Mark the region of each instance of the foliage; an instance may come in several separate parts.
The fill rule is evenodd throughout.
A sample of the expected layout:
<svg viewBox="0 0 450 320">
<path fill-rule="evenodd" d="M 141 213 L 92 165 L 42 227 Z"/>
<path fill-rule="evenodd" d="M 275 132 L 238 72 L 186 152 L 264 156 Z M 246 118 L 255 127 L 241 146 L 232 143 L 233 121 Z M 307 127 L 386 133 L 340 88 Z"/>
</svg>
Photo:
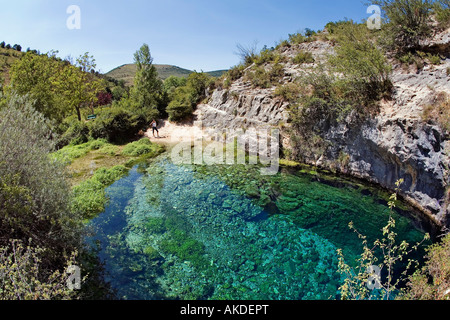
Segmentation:
<svg viewBox="0 0 450 320">
<path fill-rule="evenodd" d="M 448 0 L 438 0 L 434 2 L 433 7 L 433 11 L 436 17 L 436 19 L 439 23 L 440 28 L 444 30 L 448 28 L 450 25 L 450 1 Z"/>
<path fill-rule="evenodd" d="M 390 210 L 389 219 L 387 224 L 383 229 L 383 239 L 374 241 L 373 245 L 368 244 L 367 237 L 361 234 L 357 231 L 352 223 L 349 224 L 350 229 L 354 230 L 362 241 L 363 247 L 363 252 L 358 260 L 355 269 L 346 263 L 341 249 L 338 250 L 339 260 L 339 270 L 345 277 L 344 283 L 340 288 L 341 298 L 344 300 L 370 300 L 374 299 L 385 300 L 390 300 L 398 293 L 400 278 L 394 280 L 394 266 L 400 261 L 404 260 L 409 253 L 416 250 L 425 241 L 429 239 L 429 235 L 426 235 L 423 241 L 412 246 L 403 240 L 400 244 L 396 244 L 395 221 L 392 217 L 392 211 L 397 200 L 397 193 L 403 181 L 399 180 L 396 184 L 397 188 L 395 193 L 390 198 L 389 204 Z M 409 259 L 406 268 L 401 274 L 405 276 L 410 267 L 416 262 Z M 383 259 L 381 264 L 377 264 L 378 260 L 376 256 L 376 251 L 380 251 Z M 371 268 L 375 266 L 381 271 L 378 274 L 370 272 Z M 387 274 L 384 281 L 381 276 L 384 269 Z M 371 290 L 367 284 L 373 284 L 377 290 Z"/>
<path fill-rule="evenodd" d="M 152 118 L 159 116 L 158 104 L 163 90 L 163 83 L 158 77 L 158 73 L 155 66 L 153 64 L 153 59 L 151 55 L 149 47 L 147 44 L 143 44 L 139 50 L 134 54 L 134 59 L 137 69 L 134 80 L 134 85 L 131 90 L 130 97 L 131 106 L 138 111 L 141 115 L 150 114 L 146 119 L 147 123 Z"/>
<path fill-rule="evenodd" d="M 283 66 L 279 63 L 275 63 L 275 64 L 268 66 L 267 69 L 264 67 L 255 67 L 251 70 L 245 74 L 244 80 L 250 81 L 253 87 L 258 88 L 256 87 L 263 88 L 269 88 L 278 84 L 284 75 L 284 70 Z"/>
<path fill-rule="evenodd" d="M 315 61 L 311 52 L 300 51 L 293 59 L 293 62 L 296 64 L 300 65 L 306 63 L 314 63 Z"/>
<path fill-rule="evenodd" d="M 192 90 L 186 86 L 184 87 L 180 87 L 175 90 L 172 100 L 169 104 L 167 108 L 167 112 L 169 115 L 169 120 L 172 121 L 179 122 L 184 120 L 191 116 L 194 110 L 194 104 L 195 106 L 194 98 L 194 94 Z"/>
<path fill-rule="evenodd" d="M 95 139 L 104 138 L 111 142 L 122 142 L 127 141 L 135 136 L 141 130 L 148 126 L 148 115 L 136 113 L 129 109 L 125 106 L 127 102 L 122 100 L 121 102 L 115 103 L 110 107 L 102 110 L 98 113 L 97 117 L 93 122 L 89 123 L 90 136 Z"/>
<path fill-rule="evenodd" d="M 156 144 L 153 144 L 149 139 L 145 138 L 144 138 L 137 141 L 127 144 L 122 151 L 122 154 L 129 156 L 134 156 L 134 157 L 138 156 L 147 155 L 151 157 L 154 157 L 162 152 L 162 147 Z"/>
<path fill-rule="evenodd" d="M 418 46 L 419 42 L 430 35 L 431 30 L 429 25 L 431 12 L 433 5 L 433 0 L 374 0 L 373 4 L 379 5 L 384 13 L 386 23 L 384 27 L 385 35 L 388 38 L 387 45 L 401 52 L 415 50 Z"/>
<path fill-rule="evenodd" d="M 274 95 L 282 97 L 285 101 L 292 102 L 296 102 L 299 98 L 302 91 L 299 84 L 296 82 L 291 82 L 283 85 L 279 85 L 276 89 Z"/>
<path fill-rule="evenodd" d="M 179 122 L 191 117 L 197 103 L 201 102 L 201 100 L 205 99 L 208 94 L 208 90 L 214 85 L 214 80 L 208 74 L 201 72 L 203 73 L 194 72 L 188 76 L 185 86 L 177 87 L 174 91 L 171 102 L 169 104 L 166 110 L 169 116 L 169 120 Z"/>
<path fill-rule="evenodd" d="M 47 118 L 61 121 L 70 114 L 71 110 L 75 110 L 79 121 L 81 121 L 81 108 L 92 106 L 97 100 L 97 95 L 104 87 L 104 83 L 91 72 L 95 66 L 95 60 L 87 53 L 77 59 L 76 64 L 72 64 L 68 61 L 63 61 L 55 56 L 57 52 L 50 52 L 46 55 L 38 55 L 28 51 L 22 58 L 14 63 L 10 70 L 11 82 L 10 92 L 15 92 L 20 95 L 29 94 L 32 98 L 36 100 L 35 107 L 38 111 L 44 114 Z"/>
<path fill-rule="evenodd" d="M 26 242 L 32 241 L 34 248 L 40 247 L 45 251 L 39 252 L 39 258 L 43 271 L 61 269 L 66 262 L 64 254 L 73 251 L 79 244 L 81 232 L 81 219 L 76 213 L 71 211 L 69 205 L 70 188 L 66 181 L 65 169 L 59 162 L 53 161 L 49 158 L 49 152 L 54 151 L 54 143 L 51 139 L 54 135 L 49 128 L 51 124 L 40 114 L 33 107 L 32 103 L 26 98 L 14 95 L 9 98 L 7 106 L 0 111 L 0 247 L 9 247 L 11 239 Z M 17 276 L 24 270 L 19 270 L 23 265 L 11 270 L 11 276 Z M 22 290 L 27 288 L 23 287 L 16 294 L 26 294 Z M 8 259 L 7 255 L 2 258 Z M 8 262 L 4 259 L 2 263 Z"/>
<path fill-rule="evenodd" d="M 1 176 L 14 178 L 11 183 L 29 191 L 32 196 L 30 208 L 33 213 L 29 218 L 33 217 L 34 221 L 29 221 L 31 230 L 21 230 L 17 225 L 15 228 L 17 232 L 26 235 L 26 239 L 31 238 L 39 238 L 39 235 L 30 234 L 30 232 L 39 231 L 44 233 L 50 229 L 57 227 L 50 224 L 58 224 L 68 218 L 69 213 L 66 206 L 68 186 L 66 184 L 64 170 L 59 164 L 49 161 L 48 154 L 54 147 L 54 143 L 50 139 L 53 134 L 50 130 L 50 123 L 34 110 L 31 103 L 25 98 L 14 96 L 10 99 L 7 107 L 1 111 L 0 122 L 0 153 L 1 157 L 0 166 Z M 46 226 L 49 221 L 54 221 Z M 27 218 L 23 214 L 23 219 Z M 35 241 L 39 245 L 39 240 Z M 41 228 L 37 227 L 42 224 Z"/>
<path fill-rule="evenodd" d="M 427 248 L 427 260 L 422 269 L 416 271 L 413 275 L 409 277 L 409 281 L 407 285 L 407 289 L 403 290 L 399 298 L 405 300 L 450 300 L 450 294 L 450 235 L 446 235 L 439 244 L 437 243 Z"/>
<path fill-rule="evenodd" d="M 12 240 L 8 246 L 0 247 L 0 300 L 65 300 L 75 298 L 74 291 L 69 289 L 66 283 L 69 274 L 56 270 L 48 270 L 42 263 L 41 258 L 45 250 L 41 248 L 35 248 L 29 245 L 26 248 L 21 241 L 16 240 Z M 67 267 L 75 262 L 75 255 L 67 258 Z"/>
<path fill-rule="evenodd" d="M 179 77 L 171 76 L 164 81 L 164 89 L 169 95 L 170 98 L 174 93 L 175 90 L 179 87 L 181 87 L 186 86 L 187 82 L 187 78 L 183 77 Z"/>
<path fill-rule="evenodd" d="M 11 83 L 9 90 L 20 95 L 30 95 L 35 101 L 34 107 L 48 119 L 53 119 L 60 121 L 69 114 L 68 106 L 61 103 L 61 99 L 58 95 L 52 83 L 60 63 L 49 54 L 47 55 L 38 55 L 28 52 L 21 59 L 16 61 L 11 67 L 10 71 Z"/>
<path fill-rule="evenodd" d="M 105 188 L 121 178 L 128 172 L 125 166 L 119 165 L 109 169 L 101 168 L 96 171 L 91 179 L 84 181 L 80 184 L 74 187 L 72 191 L 71 208 L 72 211 L 77 212 L 85 219 L 91 219 L 103 211 L 108 201 L 105 191 Z"/>
<path fill-rule="evenodd" d="M 390 80 L 390 76 L 392 69 L 386 58 L 384 53 L 368 38 L 369 31 L 366 26 L 362 24 L 346 23 L 336 29 L 338 46 L 335 50 L 337 53 L 329 58 L 329 62 L 334 72 L 343 74 L 345 82 L 352 88 L 354 88 L 354 93 L 362 98 L 361 101 L 368 98 L 371 100 L 378 100 L 384 95 L 390 92 L 392 85 Z"/>
</svg>

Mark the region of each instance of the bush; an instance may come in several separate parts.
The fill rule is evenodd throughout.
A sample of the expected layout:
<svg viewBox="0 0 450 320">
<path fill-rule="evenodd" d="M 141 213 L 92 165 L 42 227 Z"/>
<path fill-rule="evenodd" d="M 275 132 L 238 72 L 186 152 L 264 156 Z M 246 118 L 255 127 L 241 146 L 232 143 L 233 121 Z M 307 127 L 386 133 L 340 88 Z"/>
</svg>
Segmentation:
<svg viewBox="0 0 450 320">
<path fill-rule="evenodd" d="M 450 260 L 450 235 L 447 235 L 442 241 L 441 243 L 434 244 L 427 249 L 427 260 L 424 267 L 411 276 L 407 285 L 407 289 L 402 292 L 400 299 L 409 300 L 450 300 L 450 294 L 449 290 L 450 286 L 450 264 L 448 263 Z"/>
<path fill-rule="evenodd" d="M 292 102 L 296 101 L 299 98 L 301 90 L 298 83 L 288 83 L 287 84 L 278 86 L 275 91 L 275 96 L 279 96 L 283 98 L 285 101 Z"/>
<path fill-rule="evenodd" d="M 182 121 L 191 116 L 194 110 L 195 101 L 194 92 L 190 88 L 186 87 L 181 87 L 176 89 L 174 94 L 173 99 L 169 104 L 166 110 L 169 116 L 169 120 L 172 121 L 178 122 Z"/>
<path fill-rule="evenodd" d="M 450 1 L 448 0 L 439 0 L 434 2 L 433 8 L 434 14 L 435 12 L 436 19 L 439 23 L 439 27 L 444 30 L 448 28 L 450 25 Z"/>
<path fill-rule="evenodd" d="M 121 106 L 116 105 L 110 108 L 103 109 L 95 120 L 89 123 L 90 135 L 95 139 L 104 138 L 111 142 L 124 142 L 136 136 L 138 132 L 148 126 L 148 120 L 145 115 L 131 112 L 133 111 L 128 110 Z"/>
<path fill-rule="evenodd" d="M 62 299 L 66 300 L 74 297 L 74 291 L 68 288 L 66 282 L 68 278 L 68 273 L 55 270 L 48 271 L 40 260 L 45 250 L 41 248 L 34 248 L 30 246 L 25 247 L 21 241 L 13 240 L 8 246 L 0 247 L 0 300 L 49 300 Z M 73 257 L 67 260 L 67 265 L 74 263 Z"/>
<path fill-rule="evenodd" d="M 59 148 L 70 144 L 74 145 L 81 144 L 88 142 L 90 135 L 89 126 L 84 122 L 80 122 L 75 115 L 70 117 L 66 118 L 60 126 L 60 129 L 64 130 L 62 135 L 59 139 L 57 145 Z"/>
<path fill-rule="evenodd" d="M 352 94 L 355 101 L 360 100 L 362 103 L 375 101 L 390 94 L 392 87 L 390 79 L 392 68 L 385 55 L 368 37 L 368 30 L 366 26 L 362 24 L 347 23 L 342 25 L 335 30 L 338 45 L 335 50 L 336 54 L 329 57 L 329 64 L 332 71 L 339 74 L 343 74 L 342 80 L 344 83 L 342 88 Z"/>
<path fill-rule="evenodd" d="M 144 138 L 140 140 L 126 145 L 122 152 L 123 155 L 138 157 L 136 156 L 148 155 L 151 157 L 153 157 L 161 153 L 161 148 L 159 145 L 153 144 L 148 138 Z"/>
<path fill-rule="evenodd" d="M 306 42 L 306 37 L 300 33 L 297 33 L 293 34 L 289 34 L 289 42 L 291 45 L 300 44 Z"/>
<path fill-rule="evenodd" d="M 54 141 L 49 138 L 56 138 L 49 128 L 50 124 L 38 113 L 34 109 L 31 103 L 25 98 L 12 96 L 8 103 L 7 107 L 0 111 L 0 246 L 8 246 L 11 239 L 20 240 L 27 242 L 31 239 L 34 246 L 46 249 L 44 256 L 40 256 L 45 266 L 54 265 L 56 269 L 65 263 L 63 252 L 71 251 L 78 244 L 81 226 L 81 221 L 78 215 L 69 209 L 69 200 L 70 188 L 67 182 L 65 169 L 61 163 L 50 160 L 49 153 L 54 150 Z"/>
<path fill-rule="evenodd" d="M 380 6 L 384 12 L 387 22 L 385 28 L 385 34 L 389 39 L 388 44 L 400 52 L 414 50 L 418 47 L 420 41 L 430 35 L 431 31 L 429 24 L 431 11 L 433 6 L 433 1 L 429 0 L 375 0 L 373 3 Z"/>
<path fill-rule="evenodd" d="M 293 59 L 293 63 L 300 65 L 306 63 L 313 63 L 315 62 L 315 58 L 314 60 L 312 53 L 303 51 L 300 51 Z"/>
</svg>

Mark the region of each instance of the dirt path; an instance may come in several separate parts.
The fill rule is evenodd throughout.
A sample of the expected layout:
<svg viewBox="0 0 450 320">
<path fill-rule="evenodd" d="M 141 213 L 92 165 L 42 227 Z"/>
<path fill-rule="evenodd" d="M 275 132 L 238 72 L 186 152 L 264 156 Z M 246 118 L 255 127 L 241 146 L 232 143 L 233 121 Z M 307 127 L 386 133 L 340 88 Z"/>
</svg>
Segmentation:
<svg viewBox="0 0 450 320">
<path fill-rule="evenodd" d="M 158 129 L 160 138 L 153 137 L 152 128 L 149 129 L 145 134 L 152 142 L 160 144 L 169 145 L 174 145 L 180 142 L 185 141 L 191 139 L 191 141 L 204 135 L 200 128 L 191 124 L 178 124 L 167 121 L 159 121 Z"/>
</svg>

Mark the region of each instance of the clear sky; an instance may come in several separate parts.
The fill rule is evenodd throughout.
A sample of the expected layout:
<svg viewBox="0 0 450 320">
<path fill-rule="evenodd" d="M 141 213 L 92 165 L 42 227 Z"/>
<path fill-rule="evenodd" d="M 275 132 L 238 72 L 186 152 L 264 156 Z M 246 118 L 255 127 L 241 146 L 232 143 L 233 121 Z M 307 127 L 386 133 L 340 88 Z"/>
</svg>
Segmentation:
<svg viewBox="0 0 450 320">
<path fill-rule="evenodd" d="M 17 43 L 25 50 L 29 47 L 44 52 L 59 50 L 59 56 L 63 58 L 69 55 L 76 57 L 87 52 L 95 57 L 98 71 L 107 72 L 120 65 L 133 62 L 133 54 L 144 42 L 149 45 L 155 64 L 169 64 L 196 71 L 209 71 L 229 68 L 239 63 L 239 58 L 235 53 L 237 44 L 249 45 L 257 41 L 260 49 L 265 45 L 271 47 L 291 34 L 309 28 L 315 30 L 322 29 L 327 22 L 341 20 L 345 18 L 360 21 L 369 17 L 366 11 L 368 0 L 166 0 L 160 1 L 144 0 L 0 0 L 0 40 L 13 45 Z M 70 30 L 66 23 L 70 15 L 66 9 L 71 5 L 77 5 L 80 9 L 81 28 Z"/>
</svg>

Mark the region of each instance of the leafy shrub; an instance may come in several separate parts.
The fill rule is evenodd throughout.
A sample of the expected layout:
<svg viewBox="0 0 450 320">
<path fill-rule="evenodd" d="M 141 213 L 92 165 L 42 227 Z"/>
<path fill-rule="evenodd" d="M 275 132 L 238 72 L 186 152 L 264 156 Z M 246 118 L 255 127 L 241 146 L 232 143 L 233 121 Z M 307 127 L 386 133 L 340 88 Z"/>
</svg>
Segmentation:
<svg viewBox="0 0 450 320">
<path fill-rule="evenodd" d="M 281 79 L 284 75 L 284 69 L 282 65 L 278 63 L 274 63 L 276 64 L 271 65 L 267 71 L 264 67 L 255 67 L 250 71 L 245 74 L 244 80 L 250 81 L 253 87 L 258 88 L 256 87 L 263 88 L 269 88 L 279 83 Z"/>
<path fill-rule="evenodd" d="M 31 239 L 34 246 L 38 246 L 46 250 L 44 256 L 40 257 L 46 266 L 53 265 L 57 268 L 65 263 L 63 256 L 63 252 L 71 251 L 78 243 L 81 225 L 79 216 L 69 209 L 69 200 L 70 188 L 66 180 L 66 171 L 62 164 L 50 159 L 49 153 L 54 150 L 54 140 L 49 139 L 54 136 L 49 128 L 50 124 L 36 111 L 27 99 L 16 96 L 12 96 L 5 108 L 0 111 L 0 246 L 9 245 L 9 240 L 14 239 L 27 242 Z"/>
<path fill-rule="evenodd" d="M 194 93 L 190 88 L 186 87 L 177 88 L 174 94 L 173 99 L 169 104 L 167 108 L 167 112 L 169 116 L 169 120 L 177 122 L 184 120 L 192 115 L 194 108 L 195 103 L 194 98 Z"/>
<path fill-rule="evenodd" d="M 340 27 L 344 25 L 353 24 L 353 21 L 351 20 L 339 20 L 341 21 L 331 22 L 327 23 L 325 27 L 327 31 L 331 34 L 334 34 Z"/>
<path fill-rule="evenodd" d="M 161 153 L 161 148 L 158 144 L 153 144 L 149 139 L 145 138 L 144 138 L 140 140 L 126 145 L 122 152 L 122 154 L 129 156 L 140 156 L 144 155 L 155 156 Z"/>
<path fill-rule="evenodd" d="M 69 145 L 61 149 L 56 152 L 52 153 L 52 158 L 66 165 L 71 163 L 72 161 L 85 155 L 91 150 L 91 142 L 81 144 L 77 145 Z"/>
<path fill-rule="evenodd" d="M 400 299 L 409 300 L 450 300 L 450 294 L 449 290 L 450 286 L 450 266 L 448 262 L 450 261 L 450 234 L 443 238 L 441 243 L 434 244 L 427 249 L 426 262 L 424 267 L 417 271 L 410 277 L 407 285 L 407 289 L 403 290 Z"/>
<path fill-rule="evenodd" d="M 429 36 L 431 30 L 429 24 L 433 1 L 429 0 L 375 0 L 373 3 L 380 6 L 384 12 L 387 22 L 384 28 L 385 30 L 385 34 L 390 40 L 386 43 L 390 46 L 401 52 L 417 49 L 419 41 Z"/>
<path fill-rule="evenodd" d="M 299 97 L 301 90 L 298 83 L 286 83 L 288 84 L 281 85 L 277 87 L 274 94 L 283 98 L 285 101 L 292 102 L 296 101 Z"/>
<path fill-rule="evenodd" d="M 390 79 L 392 68 L 385 55 L 367 36 L 368 30 L 366 26 L 362 24 L 345 23 L 335 30 L 337 37 L 338 46 L 335 48 L 336 54 L 329 57 L 329 64 L 333 72 L 343 74 L 342 81 L 346 82 L 342 88 L 351 88 L 353 96 L 362 102 L 367 101 L 371 102 L 390 94 L 392 87 Z"/>
<path fill-rule="evenodd" d="M 266 63 L 268 63 L 274 61 L 276 55 L 273 50 L 265 49 L 264 48 L 256 58 L 255 56 L 254 63 L 258 66 L 260 66 Z"/>
<path fill-rule="evenodd" d="M 289 34 L 289 42 L 291 45 L 300 44 L 306 42 L 306 38 L 303 34 L 299 33 L 294 33 L 296 34 Z"/>
<path fill-rule="evenodd" d="M 99 149 L 98 152 L 99 153 L 101 154 L 113 156 L 119 154 L 120 152 L 120 148 L 117 146 L 109 144 L 107 144 Z"/>
<path fill-rule="evenodd" d="M 41 258 L 45 250 L 41 248 L 34 248 L 29 245 L 26 248 L 21 241 L 13 240 L 8 246 L 0 247 L 0 300 L 48 300 L 63 299 L 65 300 L 74 298 L 74 292 L 67 287 L 66 281 L 68 278 L 68 274 L 55 270 L 47 270 L 42 263 Z M 73 257 L 67 260 L 67 265 L 74 263 Z"/>
<path fill-rule="evenodd" d="M 315 61 L 311 52 L 300 51 L 293 59 L 293 62 L 296 64 L 300 65 L 306 63 L 314 63 Z"/>
<path fill-rule="evenodd" d="M 433 5 L 433 11 L 436 17 L 436 19 L 439 23 L 439 27 L 444 30 L 448 28 L 450 25 L 450 1 L 448 0 L 437 0 Z"/>
<path fill-rule="evenodd" d="M 137 133 L 148 125 L 148 120 L 145 115 L 133 112 L 121 106 L 117 105 L 110 108 L 104 109 L 100 112 L 97 118 L 93 122 L 89 123 L 90 135 L 95 139 L 104 138 L 111 142 L 121 142 L 126 141 L 137 135 Z"/>
</svg>

